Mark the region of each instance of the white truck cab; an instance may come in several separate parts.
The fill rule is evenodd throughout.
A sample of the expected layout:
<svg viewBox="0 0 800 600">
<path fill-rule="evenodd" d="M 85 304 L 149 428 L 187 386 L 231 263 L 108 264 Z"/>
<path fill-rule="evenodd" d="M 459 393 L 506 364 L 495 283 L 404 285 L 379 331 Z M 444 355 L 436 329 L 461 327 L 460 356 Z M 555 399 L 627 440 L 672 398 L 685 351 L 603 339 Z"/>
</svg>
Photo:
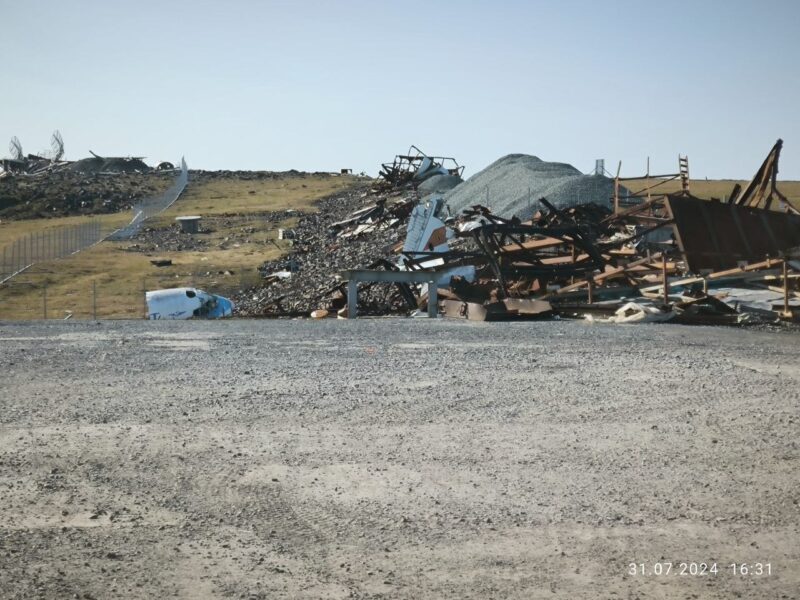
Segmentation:
<svg viewBox="0 0 800 600">
<path fill-rule="evenodd" d="M 225 297 L 211 294 L 195 288 L 185 287 L 150 291 L 146 292 L 146 300 L 148 312 L 148 318 L 152 320 L 181 320 L 195 318 L 217 319 L 231 316 L 234 305 L 232 301 Z"/>
</svg>

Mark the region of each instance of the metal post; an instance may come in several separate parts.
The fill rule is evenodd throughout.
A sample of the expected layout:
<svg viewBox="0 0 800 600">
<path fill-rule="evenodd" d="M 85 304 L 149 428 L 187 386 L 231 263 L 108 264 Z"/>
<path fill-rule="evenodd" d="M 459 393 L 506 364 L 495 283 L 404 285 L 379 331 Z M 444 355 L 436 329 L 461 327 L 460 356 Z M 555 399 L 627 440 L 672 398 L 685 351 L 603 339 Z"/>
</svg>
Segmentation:
<svg viewBox="0 0 800 600">
<path fill-rule="evenodd" d="M 789 296 L 788 277 L 788 273 L 787 260 L 784 258 L 782 266 L 783 283 L 784 303 L 784 316 L 787 317 L 791 314 L 789 310 Z"/>
<path fill-rule="evenodd" d="M 148 319 L 149 315 L 148 314 L 147 302 L 146 297 L 146 279 L 142 279 L 142 295 L 143 307 L 144 319 Z"/>
<path fill-rule="evenodd" d="M 357 287 L 358 283 L 356 279 L 352 279 L 348 281 L 347 304 L 347 314 L 348 318 L 356 318 L 357 314 Z"/>
<path fill-rule="evenodd" d="M 576 261 L 577 256 L 576 254 L 576 250 L 574 244 L 571 247 L 571 262 L 574 264 Z M 574 284 L 574 274 L 570 279 L 570 284 Z"/>
<path fill-rule="evenodd" d="M 93 320 L 97 320 L 97 299 L 96 280 L 92 280 L 92 316 Z"/>
<path fill-rule="evenodd" d="M 707 278 L 704 277 L 703 280 L 703 292 L 706 296 L 708 293 L 708 282 Z"/>
<path fill-rule="evenodd" d="M 43 319 L 47 321 L 47 285 L 48 284 L 44 283 L 43 288 Z"/>
<path fill-rule="evenodd" d="M 430 282 L 428 285 L 428 318 L 434 318 L 438 317 L 438 282 Z"/>
<path fill-rule="evenodd" d="M 667 259 L 666 254 L 662 254 L 662 268 L 663 284 L 663 288 L 664 304 L 667 305 L 669 304 L 669 285 L 667 271 Z"/>
<path fill-rule="evenodd" d="M 594 282 L 592 277 L 590 276 L 587 281 L 588 285 L 588 304 L 593 304 L 593 290 Z"/>
</svg>

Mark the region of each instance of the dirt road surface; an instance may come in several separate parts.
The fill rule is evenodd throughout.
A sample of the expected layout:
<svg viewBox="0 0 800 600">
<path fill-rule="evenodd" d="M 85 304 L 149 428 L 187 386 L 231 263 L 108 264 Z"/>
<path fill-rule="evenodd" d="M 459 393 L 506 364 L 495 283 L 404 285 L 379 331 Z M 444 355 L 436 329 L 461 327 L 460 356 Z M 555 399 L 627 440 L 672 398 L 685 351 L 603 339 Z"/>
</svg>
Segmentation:
<svg viewBox="0 0 800 600">
<path fill-rule="evenodd" d="M 795 335 L 673 326 L 614 326 L 567 322 L 482 324 L 426 319 L 366 319 L 357 321 L 79 322 L 0 323 L 0 598 L 570 598 L 797 598 L 800 587 L 800 339 Z"/>
</svg>

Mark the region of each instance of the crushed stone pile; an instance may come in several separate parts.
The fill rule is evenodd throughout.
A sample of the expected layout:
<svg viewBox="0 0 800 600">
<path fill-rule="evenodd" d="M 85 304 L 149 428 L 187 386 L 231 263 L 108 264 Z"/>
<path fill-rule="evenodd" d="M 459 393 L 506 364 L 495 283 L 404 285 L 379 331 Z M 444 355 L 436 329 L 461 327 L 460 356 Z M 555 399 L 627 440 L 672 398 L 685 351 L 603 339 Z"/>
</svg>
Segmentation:
<svg viewBox="0 0 800 600">
<path fill-rule="evenodd" d="M 418 191 L 422 195 L 437 193 L 443 194 L 453 189 L 457 186 L 463 183 L 463 179 L 458 175 L 442 174 L 437 174 L 420 183 L 418 187 Z"/>
<path fill-rule="evenodd" d="M 518 217 L 526 220 L 541 207 L 537 200 L 543 196 L 558 208 L 567 208 L 591 202 L 608 207 L 614 188 L 613 180 L 599 175 L 585 175 L 570 164 L 544 161 L 534 156 L 522 154 L 510 154 L 499 159 L 471 177 L 463 183 L 444 194 L 444 200 L 454 214 L 477 204 L 488 206 L 494 214 L 505 218 Z"/>
</svg>

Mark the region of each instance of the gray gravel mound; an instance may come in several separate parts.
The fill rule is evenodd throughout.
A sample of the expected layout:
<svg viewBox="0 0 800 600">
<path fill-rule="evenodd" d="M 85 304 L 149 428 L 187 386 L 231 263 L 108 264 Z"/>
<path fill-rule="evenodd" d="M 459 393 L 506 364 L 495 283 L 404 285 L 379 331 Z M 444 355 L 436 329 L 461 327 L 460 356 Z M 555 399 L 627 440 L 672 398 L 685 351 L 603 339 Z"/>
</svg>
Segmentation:
<svg viewBox="0 0 800 600">
<path fill-rule="evenodd" d="M 613 193 L 613 181 L 603 176 L 595 175 L 584 175 L 570 164 L 544 161 L 537 157 L 523 154 L 510 154 L 499 159 L 444 195 L 445 201 L 454 213 L 476 204 L 488 205 L 494 213 L 504 217 L 516 216 L 526 219 L 540 207 L 537 199 L 544 197 L 558 208 L 566 208 L 579 204 L 593 202 L 607 206 Z"/>
<path fill-rule="evenodd" d="M 463 179 L 456 175 L 448 175 L 440 174 L 433 176 L 421 183 L 418 187 L 419 192 L 424 195 L 436 193 L 443 194 L 453 189 L 462 183 L 463 183 Z"/>
</svg>

